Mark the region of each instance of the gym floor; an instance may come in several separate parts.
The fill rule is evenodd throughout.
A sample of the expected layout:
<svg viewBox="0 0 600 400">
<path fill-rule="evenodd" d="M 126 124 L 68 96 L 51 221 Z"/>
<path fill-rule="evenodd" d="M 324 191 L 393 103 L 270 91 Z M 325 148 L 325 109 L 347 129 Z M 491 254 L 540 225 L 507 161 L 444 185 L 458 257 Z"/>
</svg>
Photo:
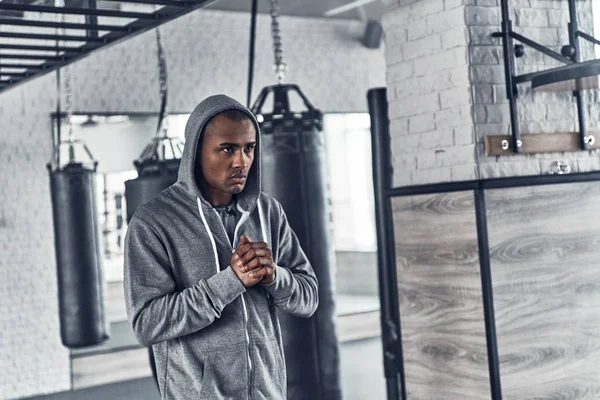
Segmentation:
<svg viewBox="0 0 600 400">
<path fill-rule="evenodd" d="M 386 397 L 383 371 L 381 338 L 373 338 L 342 343 L 340 347 L 341 351 L 340 357 L 341 361 L 341 381 L 344 400 L 384 399 Z M 29 398 L 31 400 L 147 400 L 158 400 L 159 396 L 152 378 L 142 378 L 128 381 L 49 395 Z"/>
</svg>

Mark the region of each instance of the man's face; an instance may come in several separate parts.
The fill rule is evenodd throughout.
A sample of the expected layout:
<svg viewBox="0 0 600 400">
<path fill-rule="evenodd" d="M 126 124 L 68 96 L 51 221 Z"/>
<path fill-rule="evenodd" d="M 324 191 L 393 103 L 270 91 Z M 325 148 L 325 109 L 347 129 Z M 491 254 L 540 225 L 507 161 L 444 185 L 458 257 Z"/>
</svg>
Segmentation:
<svg viewBox="0 0 600 400">
<path fill-rule="evenodd" d="M 211 121 L 205 130 L 197 159 L 202 172 L 201 189 L 205 198 L 213 205 L 225 204 L 230 200 L 231 195 L 239 193 L 244 189 L 248 173 L 253 163 L 256 143 L 256 130 L 251 120 L 233 121 L 222 115 L 217 115 Z"/>
</svg>

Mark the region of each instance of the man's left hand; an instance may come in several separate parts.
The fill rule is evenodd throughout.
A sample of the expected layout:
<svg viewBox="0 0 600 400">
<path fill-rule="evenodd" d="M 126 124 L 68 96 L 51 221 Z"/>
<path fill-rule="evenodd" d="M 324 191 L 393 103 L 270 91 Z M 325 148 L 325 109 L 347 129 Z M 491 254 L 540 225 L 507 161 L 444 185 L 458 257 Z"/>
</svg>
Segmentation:
<svg viewBox="0 0 600 400">
<path fill-rule="evenodd" d="M 272 283 L 275 278 L 275 271 L 272 252 L 267 243 L 263 242 L 252 242 L 250 238 L 246 235 L 240 236 L 240 243 L 233 258 L 233 262 L 237 262 L 243 272 L 248 273 L 251 278 L 260 279 L 260 283 L 267 284 Z"/>
</svg>

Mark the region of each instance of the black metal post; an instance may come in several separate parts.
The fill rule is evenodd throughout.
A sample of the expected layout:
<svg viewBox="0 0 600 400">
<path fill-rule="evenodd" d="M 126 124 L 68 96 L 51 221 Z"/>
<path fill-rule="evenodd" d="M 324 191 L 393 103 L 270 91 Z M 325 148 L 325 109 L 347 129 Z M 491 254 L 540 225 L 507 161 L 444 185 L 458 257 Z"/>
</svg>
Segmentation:
<svg viewBox="0 0 600 400">
<path fill-rule="evenodd" d="M 378 276 L 381 312 L 382 337 L 384 358 L 384 371 L 386 379 L 387 393 L 387 400 L 407 400 L 405 381 L 400 316 L 396 273 L 395 246 L 391 199 L 388 193 L 391 188 L 392 166 L 390 158 L 390 146 L 388 108 L 385 88 L 369 89 L 368 96 L 369 109 L 371 120 L 374 188 L 378 251 Z"/>
<path fill-rule="evenodd" d="M 508 0 L 501 0 L 502 26 L 502 38 L 505 73 L 507 97 L 509 102 L 512 136 L 512 145 L 514 153 L 519 153 L 521 145 L 517 106 L 516 100 L 517 94 L 517 89 L 514 82 L 515 70 L 515 59 L 513 41 L 511 36 L 512 32 L 512 24 L 509 13 Z"/>
<path fill-rule="evenodd" d="M 486 334 L 486 339 L 491 395 L 491 400 L 501 400 L 502 398 L 496 331 L 495 317 L 489 248 L 484 188 L 480 188 L 474 191 L 475 208 L 477 229 L 479 257 L 480 263 L 480 271 L 482 286 L 483 306 Z"/>
<path fill-rule="evenodd" d="M 86 15 L 85 19 L 85 23 L 91 25 L 95 26 L 98 25 L 98 16 L 96 15 Z M 91 38 L 96 38 L 100 35 L 97 29 L 90 29 L 86 31 L 87 36 Z M 95 0 L 87 0 L 87 7 L 91 9 L 97 9 L 97 1 Z"/>
<path fill-rule="evenodd" d="M 575 51 L 572 57 L 574 62 L 581 62 L 581 51 L 579 43 L 579 38 L 577 34 L 578 30 L 578 22 L 576 10 L 575 0 L 568 0 L 570 20 L 568 27 L 570 45 L 574 48 Z M 576 88 L 573 95 L 576 99 L 578 118 L 580 143 L 581 149 L 585 150 L 589 149 L 585 113 L 585 105 L 582 91 Z M 575 84 L 578 85 L 577 79 Z"/>
</svg>

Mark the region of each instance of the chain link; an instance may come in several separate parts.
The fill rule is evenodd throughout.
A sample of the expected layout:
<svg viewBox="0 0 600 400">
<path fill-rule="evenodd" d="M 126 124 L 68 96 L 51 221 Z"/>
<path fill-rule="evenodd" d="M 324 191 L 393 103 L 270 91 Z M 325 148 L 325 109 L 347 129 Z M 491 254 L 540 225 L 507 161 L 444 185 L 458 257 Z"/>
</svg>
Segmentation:
<svg viewBox="0 0 600 400">
<path fill-rule="evenodd" d="M 155 29 L 156 34 L 157 56 L 159 75 L 159 94 L 161 101 L 161 115 L 158 116 L 161 120 L 157 134 L 159 134 L 168 131 L 167 114 L 167 76 L 166 59 L 162 42 L 159 28 Z"/>
<path fill-rule="evenodd" d="M 61 67 L 64 72 L 65 80 L 65 106 L 67 114 L 68 137 L 68 141 L 72 143 L 74 142 L 72 119 L 73 112 L 72 108 L 72 84 L 71 79 L 70 66 Z M 55 0 L 55 7 L 65 7 L 65 0 Z M 61 22 L 65 23 L 66 19 L 65 14 L 62 14 L 61 18 Z M 62 28 L 62 34 L 66 36 L 66 28 Z M 59 41 L 57 41 L 57 45 L 61 45 Z"/>
<path fill-rule="evenodd" d="M 275 63 L 274 68 L 279 84 L 284 82 L 287 66 L 283 61 L 283 50 L 281 38 L 281 31 L 279 25 L 279 10 L 280 12 L 279 0 L 270 0 L 271 27 L 273 43 L 274 57 Z"/>
</svg>

